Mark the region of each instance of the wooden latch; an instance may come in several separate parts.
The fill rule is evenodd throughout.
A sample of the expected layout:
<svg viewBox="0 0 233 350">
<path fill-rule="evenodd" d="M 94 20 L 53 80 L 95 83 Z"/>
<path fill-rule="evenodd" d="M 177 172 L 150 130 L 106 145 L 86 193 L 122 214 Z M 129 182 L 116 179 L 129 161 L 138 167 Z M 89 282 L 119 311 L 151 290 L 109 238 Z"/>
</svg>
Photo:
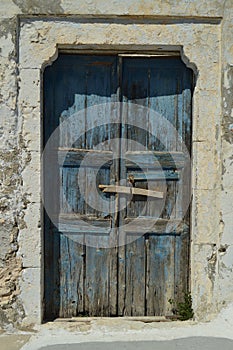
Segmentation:
<svg viewBox="0 0 233 350">
<path fill-rule="evenodd" d="M 160 198 L 162 199 L 164 195 L 163 192 L 138 188 L 132 187 L 123 186 L 113 185 L 106 185 L 100 184 L 99 187 L 103 192 L 128 194 L 135 195 L 140 195 L 150 197 Z"/>
</svg>

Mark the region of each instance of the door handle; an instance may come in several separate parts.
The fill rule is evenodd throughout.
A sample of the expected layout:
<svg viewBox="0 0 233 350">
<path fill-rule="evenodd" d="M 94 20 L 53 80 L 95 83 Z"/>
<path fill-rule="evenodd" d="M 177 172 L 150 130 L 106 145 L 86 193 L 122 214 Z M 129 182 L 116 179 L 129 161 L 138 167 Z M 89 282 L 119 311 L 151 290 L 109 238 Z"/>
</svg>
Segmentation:
<svg viewBox="0 0 233 350">
<path fill-rule="evenodd" d="M 100 184 L 99 187 L 104 193 L 118 193 L 136 195 L 140 195 L 149 197 L 160 198 L 162 199 L 164 195 L 163 192 L 138 188 L 125 186 L 111 185 L 106 185 Z"/>
</svg>

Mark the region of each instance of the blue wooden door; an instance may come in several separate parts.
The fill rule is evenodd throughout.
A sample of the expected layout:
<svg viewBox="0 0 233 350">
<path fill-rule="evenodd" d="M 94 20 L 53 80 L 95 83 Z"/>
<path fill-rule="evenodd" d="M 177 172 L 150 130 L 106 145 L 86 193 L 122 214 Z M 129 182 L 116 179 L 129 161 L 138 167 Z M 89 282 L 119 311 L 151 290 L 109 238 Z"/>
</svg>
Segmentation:
<svg viewBox="0 0 233 350">
<path fill-rule="evenodd" d="M 54 224 L 45 212 L 44 224 L 45 250 L 45 319 L 86 315 L 92 316 L 163 315 L 170 313 L 168 298 L 179 299 L 188 288 L 189 254 L 189 214 L 184 212 L 184 204 L 189 188 L 189 178 L 184 182 L 181 176 L 184 160 L 184 151 L 178 139 L 182 137 L 190 151 L 191 100 L 192 74 L 178 58 L 136 58 L 117 55 L 68 55 L 62 54 L 52 66 L 47 68 L 44 75 L 44 144 L 48 140 L 56 127 L 68 121 L 65 131 L 61 131 L 55 145 L 56 155 L 53 167 L 56 171 L 51 180 L 46 175 L 44 191 L 52 193 L 48 200 L 53 206 L 58 221 Z M 117 185 L 133 188 L 136 194 L 130 197 L 110 187 Z M 102 118 L 105 122 L 108 114 L 114 114 L 118 124 L 98 123 Z M 164 201 L 152 196 L 148 198 L 148 190 L 164 193 Z M 181 225 L 172 231 L 167 229 L 174 221 L 179 221 Z M 168 132 L 167 124 L 162 121 L 167 120 L 177 132 Z M 124 102 L 120 108 L 111 107 L 111 102 Z M 80 125 L 73 119 L 74 113 L 79 113 Z M 136 109 L 136 105 L 144 107 L 143 113 Z M 114 210 L 113 206 L 122 205 L 122 210 Z M 101 208 L 102 198 L 108 204 Z M 107 186 L 103 192 L 99 189 L 101 185 Z M 156 169 L 153 159 L 159 160 Z M 137 189 L 144 190 L 143 194 L 138 194 Z M 85 166 L 80 165 L 85 157 Z M 48 165 L 44 172 L 49 173 Z M 155 218 L 160 219 L 153 224 Z M 76 140 L 71 144 L 71 138 Z M 74 134 L 80 135 L 75 139 Z"/>
<path fill-rule="evenodd" d="M 130 180 L 135 188 L 142 188 L 164 192 L 164 200 L 142 196 L 134 196 L 124 210 L 120 212 L 121 241 L 122 245 L 119 249 L 119 271 L 118 314 L 135 316 L 146 315 L 168 315 L 172 312 L 168 299 L 182 300 L 184 292 L 188 290 L 189 250 L 189 219 L 188 202 L 190 198 L 190 184 L 189 165 L 185 168 L 185 159 L 189 156 L 191 137 L 191 96 L 192 74 L 178 58 L 141 58 L 122 58 L 122 100 L 124 104 L 122 115 L 122 124 L 125 125 L 122 135 L 125 141 L 124 148 L 125 158 L 122 154 L 121 178 Z M 135 112 L 135 103 L 146 108 Z M 141 233 L 147 231 L 145 235 Z"/>
</svg>

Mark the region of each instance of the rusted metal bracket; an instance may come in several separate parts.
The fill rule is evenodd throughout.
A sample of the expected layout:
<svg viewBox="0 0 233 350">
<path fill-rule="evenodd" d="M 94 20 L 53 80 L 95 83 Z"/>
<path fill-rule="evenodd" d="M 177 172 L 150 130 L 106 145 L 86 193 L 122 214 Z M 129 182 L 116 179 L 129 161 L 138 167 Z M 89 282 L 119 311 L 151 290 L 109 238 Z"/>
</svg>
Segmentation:
<svg viewBox="0 0 233 350">
<path fill-rule="evenodd" d="M 139 188 L 123 186 L 113 185 L 106 185 L 100 184 L 99 187 L 103 192 L 128 194 L 135 195 L 140 195 L 150 197 L 160 198 L 162 199 L 164 195 L 163 192 L 156 191 L 152 190 L 148 190 Z"/>
</svg>

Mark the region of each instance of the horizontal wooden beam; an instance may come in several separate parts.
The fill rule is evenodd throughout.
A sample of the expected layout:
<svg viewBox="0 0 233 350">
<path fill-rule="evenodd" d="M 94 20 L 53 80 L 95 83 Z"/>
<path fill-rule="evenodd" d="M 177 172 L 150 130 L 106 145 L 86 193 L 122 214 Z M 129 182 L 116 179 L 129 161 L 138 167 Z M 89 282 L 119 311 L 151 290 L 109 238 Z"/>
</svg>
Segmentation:
<svg viewBox="0 0 233 350">
<path fill-rule="evenodd" d="M 159 198 L 163 198 L 163 192 L 156 191 L 154 190 L 150 190 L 126 186 L 108 185 L 104 185 L 100 184 L 99 187 L 103 192 L 128 194 L 129 195 L 139 195 L 143 196 Z"/>
<path fill-rule="evenodd" d="M 180 169 L 184 167 L 185 163 L 185 156 L 183 152 L 177 152 L 137 151 L 133 152 L 128 150 L 125 155 L 121 158 L 127 168 L 155 169 L 159 169 L 163 168 L 164 170 L 175 169 Z M 58 148 L 58 162 L 60 166 L 75 167 L 80 166 L 83 161 L 82 166 L 93 167 L 105 166 L 108 167 L 113 163 L 113 152 L 110 151 L 92 150 L 69 148 Z M 167 174 L 168 178 L 170 175 L 172 179 L 171 174 Z M 173 174 L 173 179 L 177 176 Z"/>
<path fill-rule="evenodd" d="M 189 225 L 181 220 L 175 219 L 170 220 L 168 219 L 158 219 L 151 217 L 140 217 L 136 218 L 126 218 L 123 222 L 124 227 L 123 228 L 125 232 L 135 235 L 141 235 L 141 231 L 142 232 L 150 234 L 165 234 L 172 233 L 178 235 L 189 232 Z M 81 215 L 73 213 L 69 214 L 63 213 L 59 215 L 59 221 L 58 228 L 60 232 L 74 234 L 79 234 L 83 233 L 92 234 L 102 234 L 109 235 L 111 232 L 111 218 L 99 218 L 92 216 L 85 215 Z"/>
<path fill-rule="evenodd" d="M 60 232 L 69 233 L 88 233 L 105 234 L 109 234 L 111 231 L 111 220 L 108 218 L 99 218 L 91 216 L 85 215 L 79 215 L 74 213 L 70 214 L 63 213 L 65 214 L 59 214 L 59 221 L 58 228 Z"/>
<path fill-rule="evenodd" d="M 125 155 L 125 165 L 127 168 L 131 168 L 152 169 L 162 169 L 160 168 L 169 169 L 179 169 L 184 167 L 185 163 L 185 156 L 183 152 L 174 152 L 140 151 L 127 151 Z"/>
<path fill-rule="evenodd" d="M 173 233 L 179 235 L 185 232 L 188 232 L 189 228 L 189 226 L 181 220 L 175 219 L 162 219 L 158 218 L 158 219 L 151 217 L 138 217 L 136 218 L 126 218 L 123 223 L 125 232 L 127 232 L 133 234 L 137 234 L 141 232 L 147 232 L 153 234 L 160 234 Z"/>
<path fill-rule="evenodd" d="M 59 148 L 58 151 L 58 162 L 60 166 L 73 167 L 77 167 L 81 165 L 85 167 L 95 167 L 104 166 L 109 167 L 113 162 L 113 152 L 109 151 L 90 150 L 82 149 L 77 149 L 73 148 L 69 149 L 63 148 Z"/>
<path fill-rule="evenodd" d="M 133 178 L 133 180 L 137 182 L 144 181 L 157 181 L 161 180 L 174 181 L 178 181 L 180 177 L 180 175 L 178 171 L 170 170 L 166 170 L 162 171 L 156 170 L 158 171 L 142 171 L 140 172 L 130 171 L 128 175 L 128 179 L 129 177 Z"/>
</svg>

